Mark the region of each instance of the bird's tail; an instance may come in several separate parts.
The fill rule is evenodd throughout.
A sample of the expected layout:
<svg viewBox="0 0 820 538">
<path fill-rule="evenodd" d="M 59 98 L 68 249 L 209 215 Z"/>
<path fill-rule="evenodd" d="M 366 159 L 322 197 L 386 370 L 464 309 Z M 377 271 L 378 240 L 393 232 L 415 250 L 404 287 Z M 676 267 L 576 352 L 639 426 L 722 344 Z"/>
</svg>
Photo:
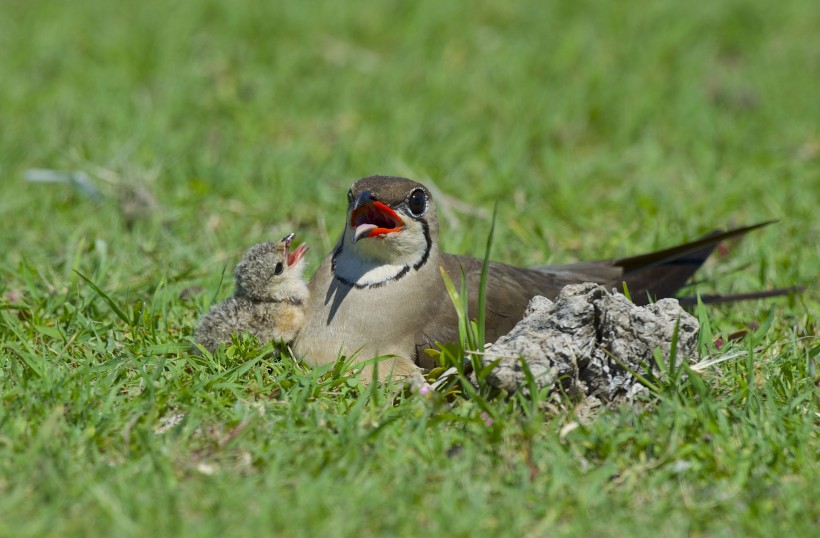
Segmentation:
<svg viewBox="0 0 820 538">
<path fill-rule="evenodd" d="M 645 304 L 654 298 L 673 297 L 682 288 L 712 253 L 718 244 L 725 240 L 740 237 L 751 231 L 766 226 L 776 221 L 768 221 L 727 231 L 721 230 L 713 231 L 694 241 L 656 252 L 613 260 L 613 265 L 622 269 L 621 279 L 625 283 L 635 304 Z M 790 287 L 742 294 L 701 296 L 703 303 L 717 303 L 764 298 L 785 295 L 799 291 L 798 287 Z M 696 296 L 679 298 L 683 304 L 695 304 L 697 300 Z"/>
</svg>

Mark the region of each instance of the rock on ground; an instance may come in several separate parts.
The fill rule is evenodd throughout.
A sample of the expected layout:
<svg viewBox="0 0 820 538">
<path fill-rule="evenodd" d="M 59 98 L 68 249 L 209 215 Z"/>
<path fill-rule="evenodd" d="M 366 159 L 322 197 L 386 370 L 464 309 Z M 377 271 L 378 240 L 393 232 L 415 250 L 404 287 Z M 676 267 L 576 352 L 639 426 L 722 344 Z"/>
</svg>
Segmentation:
<svg viewBox="0 0 820 538">
<path fill-rule="evenodd" d="M 656 362 L 654 350 L 659 349 L 661 359 L 668 363 L 675 326 L 680 322 L 675 360 L 693 361 L 696 357 L 699 325 L 696 319 L 681 308 L 676 299 L 664 299 L 643 307 L 636 306 L 621 294 L 608 292 L 603 286 L 589 283 L 564 287 L 554 302 L 538 295 L 531 300 L 523 318 L 512 330 L 487 349 L 482 361 L 485 366 L 494 361 L 499 361 L 486 380 L 491 385 L 508 391 L 527 390 L 525 373 L 519 357 L 523 358 L 539 387 L 549 387 L 570 395 L 593 396 L 607 401 L 631 397 L 645 389 L 632 374 L 614 359 L 643 376 L 659 376 L 661 371 Z"/>
</svg>

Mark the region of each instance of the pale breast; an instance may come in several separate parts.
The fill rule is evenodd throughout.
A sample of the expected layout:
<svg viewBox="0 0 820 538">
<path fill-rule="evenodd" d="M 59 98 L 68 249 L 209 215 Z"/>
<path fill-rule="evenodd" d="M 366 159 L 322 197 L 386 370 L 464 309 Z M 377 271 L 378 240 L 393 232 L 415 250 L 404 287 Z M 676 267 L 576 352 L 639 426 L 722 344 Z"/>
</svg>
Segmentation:
<svg viewBox="0 0 820 538">
<path fill-rule="evenodd" d="M 395 355 L 399 357 L 380 366 L 380 373 L 385 369 L 394 368 L 403 372 L 415 370 L 416 337 L 425 319 L 425 301 L 419 299 L 419 291 L 423 283 L 423 274 L 413 271 L 399 280 L 385 285 L 359 289 L 342 284 L 335 280 L 330 272 L 329 259 L 325 261 L 319 268 L 310 283 L 310 297 L 306 305 L 306 320 L 295 343 L 295 351 L 310 365 L 320 365 L 336 361 L 339 355 L 354 356 L 360 361 L 383 355 Z"/>
</svg>

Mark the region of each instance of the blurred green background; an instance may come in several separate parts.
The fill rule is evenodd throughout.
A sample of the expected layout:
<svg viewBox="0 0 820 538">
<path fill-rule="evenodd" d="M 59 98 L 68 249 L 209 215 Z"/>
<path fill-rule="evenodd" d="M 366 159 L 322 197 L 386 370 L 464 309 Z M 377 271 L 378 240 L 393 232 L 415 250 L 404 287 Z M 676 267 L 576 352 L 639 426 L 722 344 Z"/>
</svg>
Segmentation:
<svg viewBox="0 0 820 538">
<path fill-rule="evenodd" d="M 233 249 L 292 228 L 315 243 L 314 256 L 328 250 L 338 233 L 347 185 L 358 177 L 382 172 L 433 182 L 445 193 L 487 212 L 497 200 L 501 217 L 497 257 L 515 263 L 538 263 L 588 256 L 607 256 L 677 241 L 716 226 L 780 217 L 776 235 L 817 237 L 820 50 L 818 11 L 811 1 L 723 1 L 695 7 L 673 2 L 386 2 L 382 3 L 296 2 L 4 2 L 0 32 L 2 211 L 16 222 L 2 239 L 18 257 L 30 242 L 59 250 L 76 230 L 131 242 L 118 234 L 116 213 L 63 190 L 22 183 L 24 169 L 111 171 L 124 184 L 147 184 L 159 202 L 173 238 L 183 244 L 175 255 L 195 264 L 205 253 Z M 441 239 L 448 250 L 479 254 L 488 225 L 457 211 Z M 798 253 L 793 249 L 774 258 L 785 263 Z"/>
<path fill-rule="evenodd" d="M 816 400 L 804 385 L 816 357 L 820 220 L 820 13 L 817 0 L 621 1 L 417 1 L 355 2 L 0 0 L 0 281 L 2 321 L 0 328 L 0 535 L 175 534 L 259 534 L 259 528 L 279 528 L 283 534 L 363 535 L 418 532 L 637 535 L 661 528 L 664 535 L 728 535 L 783 530 L 798 535 L 817 524 L 817 469 Z M 809 289 L 799 298 L 711 309 L 715 333 L 770 319 L 767 345 L 779 369 L 713 379 L 714 424 L 724 424 L 756 374 L 773 390 L 769 409 L 721 429 L 687 407 L 663 407 L 656 415 L 608 414 L 566 438 L 561 423 L 516 431 L 520 410 L 510 410 L 487 437 L 418 401 L 385 407 L 319 391 L 287 407 L 266 404 L 273 381 L 255 369 L 230 385 L 197 381 L 222 371 L 218 365 L 195 366 L 185 350 L 198 316 L 229 291 L 232 266 L 249 245 L 294 231 L 311 245 L 311 267 L 330 250 L 343 226 L 346 190 L 354 179 L 371 174 L 404 175 L 438 188 L 444 250 L 482 256 L 494 204 L 499 204 L 492 258 L 521 266 L 616 256 L 672 245 L 718 227 L 779 219 L 706 267 L 704 291 L 732 292 L 803 283 Z M 204 437 L 245 424 L 248 400 L 268 408 L 222 455 L 222 462 L 253 453 L 252 468 L 218 475 L 199 467 Z M 151 324 L 125 324 L 76 273 L 85 274 L 134 317 L 151 304 Z M 160 418 L 181 408 L 190 419 L 171 439 L 152 435 Z M 535 461 L 516 459 L 523 438 L 536 443 Z M 451 411 L 483 425 L 467 400 Z M 698 460 L 683 486 L 678 462 Z M 391 415 L 399 426 L 368 430 Z M 455 460 L 443 454 L 455 445 L 465 452 Z M 667 449 L 650 447 L 672 431 Z M 378 459 L 355 458 L 366 445 Z M 155 363 L 168 371 L 148 374 Z"/>
</svg>

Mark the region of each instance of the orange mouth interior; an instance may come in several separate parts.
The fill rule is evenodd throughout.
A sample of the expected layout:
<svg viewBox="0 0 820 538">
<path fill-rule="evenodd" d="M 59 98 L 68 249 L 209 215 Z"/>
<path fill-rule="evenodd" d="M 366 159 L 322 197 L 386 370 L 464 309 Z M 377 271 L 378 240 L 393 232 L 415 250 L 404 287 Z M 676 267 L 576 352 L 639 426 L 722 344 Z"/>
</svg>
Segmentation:
<svg viewBox="0 0 820 538">
<path fill-rule="evenodd" d="M 375 202 L 362 204 L 351 213 L 350 226 L 357 230 L 356 235 L 357 239 L 361 237 L 374 237 L 397 232 L 403 228 L 403 223 L 399 216 L 388 206 L 380 202 L 376 201 Z"/>
</svg>

